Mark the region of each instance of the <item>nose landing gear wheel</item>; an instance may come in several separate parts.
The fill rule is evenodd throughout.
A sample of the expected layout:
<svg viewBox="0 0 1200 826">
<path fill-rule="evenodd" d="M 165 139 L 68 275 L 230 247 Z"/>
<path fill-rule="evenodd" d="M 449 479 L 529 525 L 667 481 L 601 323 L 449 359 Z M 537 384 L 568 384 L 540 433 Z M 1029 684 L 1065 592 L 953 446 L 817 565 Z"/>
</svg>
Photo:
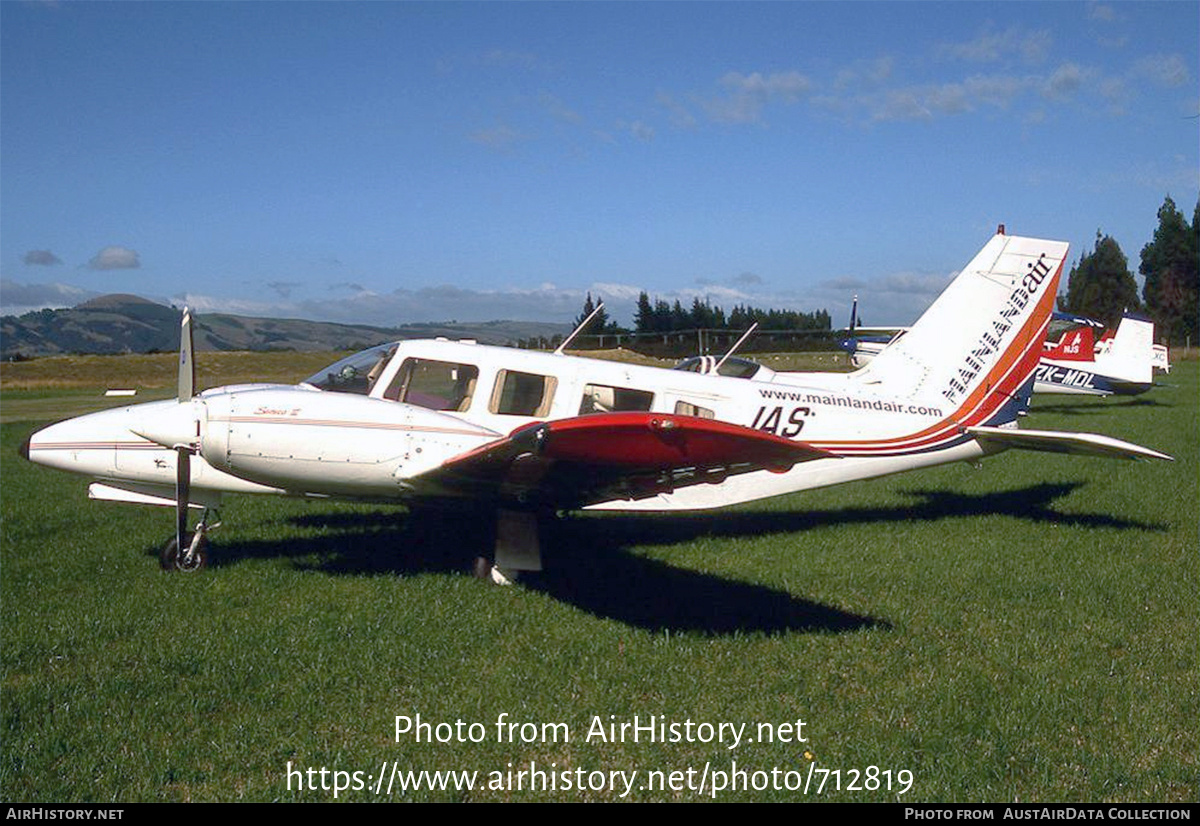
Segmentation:
<svg viewBox="0 0 1200 826">
<path fill-rule="evenodd" d="M 197 538 L 192 538 L 190 547 L 184 549 L 184 553 L 180 553 L 177 541 L 174 537 L 169 540 L 160 553 L 160 563 L 163 570 L 170 571 L 195 572 L 206 568 L 210 560 L 209 543 L 207 537 L 202 534 Z"/>
</svg>

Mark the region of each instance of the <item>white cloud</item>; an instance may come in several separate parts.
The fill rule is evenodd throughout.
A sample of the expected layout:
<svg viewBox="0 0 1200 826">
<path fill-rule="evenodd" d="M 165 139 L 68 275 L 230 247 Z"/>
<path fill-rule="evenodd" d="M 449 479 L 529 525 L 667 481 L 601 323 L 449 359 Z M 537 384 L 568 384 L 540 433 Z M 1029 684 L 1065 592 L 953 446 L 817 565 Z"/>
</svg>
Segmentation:
<svg viewBox="0 0 1200 826">
<path fill-rule="evenodd" d="M 1006 75 L 976 75 L 967 78 L 963 83 L 964 87 L 969 95 L 979 102 L 1006 108 L 1028 87 L 1028 80 L 1017 77 Z"/>
<path fill-rule="evenodd" d="M 880 121 L 903 120 L 924 120 L 932 117 L 932 111 L 921 101 L 925 94 L 921 89 L 894 89 L 874 98 L 875 102 L 872 108 L 872 116 L 874 120 Z"/>
<path fill-rule="evenodd" d="M 874 276 L 855 276 L 847 275 L 823 280 L 811 292 L 808 298 L 818 306 L 823 306 L 833 315 L 835 327 L 846 322 L 853 297 L 858 295 L 860 315 L 867 326 L 909 326 L 931 305 L 957 273 L 934 274 L 902 271 Z"/>
<path fill-rule="evenodd" d="M 561 99 L 547 92 L 541 92 L 538 97 L 538 102 L 555 120 L 575 126 L 581 125 L 584 119 L 577 111 L 567 106 Z"/>
<path fill-rule="evenodd" d="M 776 73 L 765 76 L 757 72 L 747 75 L 734 72 L 727 73 L 721 80 L 721 84 L 736 94 L 747 94 L 765 98 L 778 98 L 793 104 L 810 89 L 811 83 L 806 77 L 795 71 L 781 73 Z"/>
<path fill-rule="evenodd" d="M 719 83 L 723 91 L 709 96 L 701 100 L 701 104 L 712 120 L 723 123 L 761 123 L 763 109 L 770 102 L 781 102 L 788 105 L 798 103 L 810 91 L 812 84 L 807 77 L 796 71 L 788 71 L 766 75 L 756 72 L 749 74 L 729 72 L 720 79 Z"/>
<path fill-rule="evenodd" d="M 8 279 L 1 279 L 0 284 L 0 314 L 9 315 L 20 315 L 31 311 L 72 307 L 98 295 L 95 291 L 59 283 L 47 284 L 24 284 Z"/>
<path fill-rule="evenodd" d="M 635 302 L 643 289 L 637 286 L 612 282 L 594 282 L 590 289 L 593 295 L 605 296 L 606 304 L 612 301 L 626 301 Z"/>
<path fill-rule="evenodd" d="M 697 123 L 695 116 L 681 103 L 668 93 L 660 91 L 656 96 L 656 102 L 667 111 L 671 124 L 679 128 L 690 129 L 694 128 Z"/>
<path fill-rule="evenodd" d="M 100 250 L 89 262 L 89 269 L 98 270 L 134 269 L 141 267 L 139 255 L 136 251 L 120 246 L 109 246 Z"/>
<path fill-rule="evenodd" d="M 962 80 L 935 84 L 902 86 L 838 98 L 825 96 L 816 101 L 823 109 L 847 119 L 862 118 L 870 122 L 925 120 L 971 113 L 985 107 L 1009 109 L 1028 93 L 1035 92 L 1045 99 L 1060 101 L 1078 96 L 1092 89 L 1114 106 L 1122 100 L 1123 87 L 1119 81 L 1101 78 L 1095 70 L 1066 62 L 1047 75 L 973 75 Z"/>
<path fill-rule="evenodd" d="M 1081 90 L 1086 80 L 1090 79 L 1093 73 L 1073 63 L 1065 63 L 1058 67 L 1045 81 L 1042 86 L 1042 94 L 1049 98 L 1059 100 L 1073 96 Z"/>
<path fill-rule="evenodd" d="M 219 313 L 265 317 L 295 317 L 291 311 L 296 305 L 289 302 L 266 302 L 201 294 L 192 292 L 182 292 L 172 296 L 171 303 L 179 308 L 185 306 L 197 313 Z"/>
<path fill-rule="evenodd" d="M 1171 88 L 1181 86 L 1187 83 L 1190 78 L 1190 73 L 1186 63 L 1179 55 L 1154 55 L 1141 59 L 1134 67 L 1134 76 L 1145 78 L 1162 86 Z"/>
<path fill-rule="evenodd" d="M 835 76 L 833 88 L 839 92 L 843 92 L 863 86 L 878 86 L 890 78 L 894 69 L 894 59 L 889 56 L 884 56 L 871 61 L 857 61 L 852 65 L 839 70 Z"/>
<path fill-rule="evenodd" d="M 628 125 L 628 129 L 629 133 L 639 140 L 644 142 L 648 142 L 653 140 L 655 136 L 655 128 L 640 121 L 636 121 Z"/>
<path fill-rule="evenodd" d="M 926 104 L 929 111 L 946 114 L 959 114 L 969 111 L 973 108 L 966 87 L 957 83 L 951 83 L 931 88 L 928 92 L 926 98 Z"/>
<path fill-rule="evenodd" d="M 1109 113 L 1115 115 L 1124 115 L 1127 111 L 1127 104 L 1131 102 L 1132 96 L 1127 82 L 1120 78 L 1107 78 L 1099 84 L 1098 93 L 1108 104 Z"/>
<path fill-rule="evenodd" d="M 1026 63 L 1037 63 L 1043 61 L 1049 53 L 1052 46 L 1052 38 L 1047 30 L 1023 32 L 1013 26 L 1003 32 L 987 32 L 972 40 L 956 44 L 946 44 L 941 49 L 941 53 L 950 57 L 971 62 L 1002 62 L 1016 57 Z"/>
<path fill-rule="evenodd" d="M 490 290 L 468 289 L 451 285 L 437 285 L 413 289 L 402 288 L 380 293 L 356 284 L 332 284 L 329 295 L 318 299 L 264 301 L 190 293 L 175 295 L 172 302 L 178 305 L 186 304 L 198 312 L 215 312 L 267 317 L 283 317 L 387 327 L 416 322 L 516 320 L 570 323 L 578 316 L 587 293 L 604 300 L 608 314 L 619 323 L 631 326 L 639 294 L 645 291 L 657 300 L 678 301 L 689 307 L 696 297 L 728 310 L 737 304 L 807 310 L 820 309 L 818 305 L 792 294 L 775 295 L 757 290 L 762 279 L 749 274 L 729 280 L 734 286 L 714 284 L 686 286 L 659 292 L 636 284 L 617 282 L 594 282 L 586 286 L 566 288 L 547 282 L 533 287 L 509 286 Z"/>
</svg>

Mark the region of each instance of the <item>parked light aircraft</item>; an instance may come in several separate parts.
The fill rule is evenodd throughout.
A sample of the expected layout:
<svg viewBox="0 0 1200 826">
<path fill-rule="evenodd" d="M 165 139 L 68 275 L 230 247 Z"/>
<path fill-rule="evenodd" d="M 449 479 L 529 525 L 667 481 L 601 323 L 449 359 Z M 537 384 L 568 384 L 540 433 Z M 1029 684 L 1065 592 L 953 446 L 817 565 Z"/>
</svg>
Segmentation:
<svg viewBox="0 0 1200 826">
<path fill-rule="evenodd" d="M 1041 393 L 1096 395 L 1137 395 L 1153 387 L 1153 370 L 1170 371 L 1168 348 L 1153 343 L 1154 327 L 1153 322 L 1127 312 L 1115 330 L 1096 340 L 1095 331 L 1104 329 L 1104 325 L 1094 320 L 1062 313 L 1054 313 L 1052 319 L 1069 327 L 1054 342 L 1047 341 L 1035 374 L 1034 392 Z M 853 334 L 869 329 L 856 326 L 857 296 L 852 306 L 850 336 L 839 343 L 849 353 L 852 366 L 860 368 L 869 363 L 887 347 L 907 333 L 908 328 L 869 328 L 876 332 L 889 332 L 887 336 L 857 336 Z"/>
<path fill-rule="evenodd" d="M 848 353 L 852 367 L 863 368 L 890 343 L 908 332 L 909 327 L 864 327 L 859 324 L 858 315 L 858 295 L 853 297 L 849 326 L 846 330 L 848 336 L 839 342 L 839 347 Z"/>
<path fill-rule="evenodd" d="M 1077 326 L 1064 332 L 1056 342 L 1048 342 L 1036 372 L 1035 392 L 1045 393 L 1097 395 L 1135 395 L 1148 391 L 1153 385 L 1153 371 L 1164 363 L 1169 367 L 1166 348 L 1153 344 L 1154 323 L 1126 312 L 1115 331 L 1096 341 L 1095 330 L 1104 328 L 1101 323 L 1078 317 L 1065 317 Z"/>
<path fill-rule="evenodd" d="M 1068 247 L 1067 243 L 996 234 L 905 336 L 863 369 L 851 374 L 791 374 L 787 383 L 630 365 L 585 358 L 442 340 L 402 341 L 357 355 L 296 386 L 240 385 L 195 392 L 190 313 L 184 312 L 177 398 L 79 416 L 34 432 L 22 448 L 30 460 L 90 477 L 92 498 L 175 506 L 176 534 L 163 551 L 163 566 L 188 570 L 205 566 L 208 515 L 225 493 L 261 493 L 407 503 L 456 502 L 496 515 L 492 578 L 542 568 L 538 518 L 555 510 L 673 511 L 711 508 L 960 460 L 971 462 L 1009 448 L 1118 457 L 1170 459 L 1164 454 L 1104 436 L 1017 429 L 1018 416 L 1025 411 Z M 188 506 L 205 509 L 198 526 L 188 533 Z"/>
</svg>

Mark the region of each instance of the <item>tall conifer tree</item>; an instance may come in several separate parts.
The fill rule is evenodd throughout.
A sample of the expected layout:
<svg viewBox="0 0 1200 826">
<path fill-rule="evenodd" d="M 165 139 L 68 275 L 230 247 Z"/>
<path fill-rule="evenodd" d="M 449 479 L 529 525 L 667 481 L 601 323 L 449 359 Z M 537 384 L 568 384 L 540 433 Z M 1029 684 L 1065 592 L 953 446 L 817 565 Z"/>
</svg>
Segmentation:
<svg viewBox="0 0 1200 826">
<path fill-rule="evenodd" d="M 1147 308 L 1158 327 L 1158 335 L 1180 345 L 1189 338 L 1193 344 L 1200 339 L 1198 308 L 1200 301 L 1200 264 L 1198 260 L 1200 211 L 1199 200 L 1190 228 L 1171 198 L 1167 197 L 1158 213 L 1159 224 L 1154 234 L 1154 240 L 1142 249 L 1140 271 L 1145 278 L 1143 293 Z"/>
<path fill-rule="evenodd" d="M 1098 232 L 1092 253 L 1085 254 L 1070 272 L 1065 310 L 1100 321 L 1114 329 L 1125 311 L 1140 309 L 1136 281 L 1128 267 L 1128 260 L 1115 240 Z"/>
</svg>

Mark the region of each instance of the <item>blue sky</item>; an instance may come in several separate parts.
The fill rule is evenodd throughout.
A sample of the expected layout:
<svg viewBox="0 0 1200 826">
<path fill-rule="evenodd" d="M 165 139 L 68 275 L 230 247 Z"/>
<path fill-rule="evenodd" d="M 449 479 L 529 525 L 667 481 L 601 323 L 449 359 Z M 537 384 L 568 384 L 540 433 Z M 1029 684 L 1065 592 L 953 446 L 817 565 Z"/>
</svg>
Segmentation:
<svg viewBox="0 0 1200 826">
<path fill-rule="evenodd" d="M 1011 232 L 1071 241 L 1073 261 L 1101 231 L 1116 238 L 1135 271 L 1167 194 L 1190 216 L 1200 190 L 1200 4 L 1194 3 L 356 3 L 24 3 L 0 1 L 0 292 L 3 313 L 74 304 L 94 294 L 125 292 L 213 311 L 390 325 L 413 321 L 513 318 L 567 322 L 578 313 L 586 291 L 603 296 L 616 319 L 628 323 L 640 289 L 662 299 L 829 310 L 841 322 L 857 292 L 866 324 L 909 324 L 1003 221 Z"/>
</svg>

